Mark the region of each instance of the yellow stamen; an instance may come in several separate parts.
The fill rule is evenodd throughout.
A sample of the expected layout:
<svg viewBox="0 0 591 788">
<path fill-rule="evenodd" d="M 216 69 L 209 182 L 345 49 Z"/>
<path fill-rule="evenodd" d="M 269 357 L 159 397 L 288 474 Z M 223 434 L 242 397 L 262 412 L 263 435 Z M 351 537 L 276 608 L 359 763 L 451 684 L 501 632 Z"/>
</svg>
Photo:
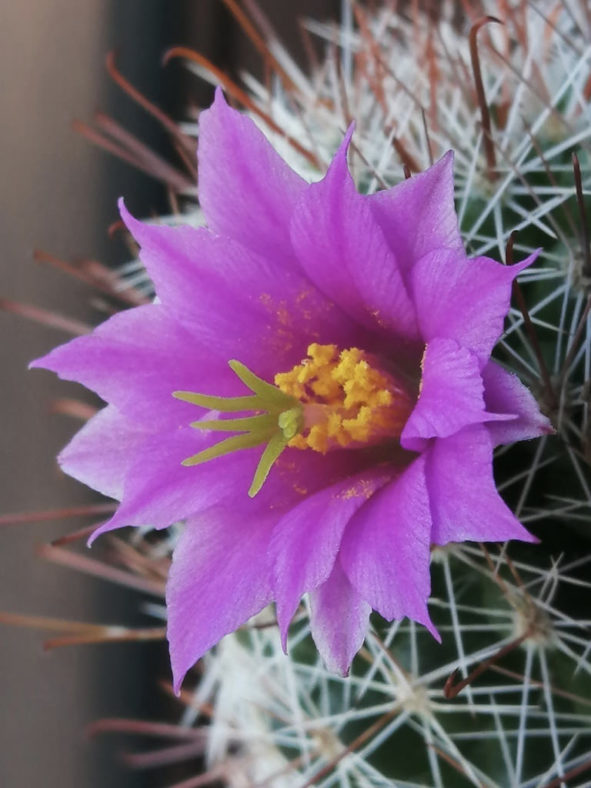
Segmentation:
<svg viewBox="0 0 591 788">
<path fill-rule="evenodd" d="M 389 373 L 382 371 L 370 356 L 358 348 L 351 348 L 339 352 L 337 346 L 313 343 L 307 348 L 308 358 L 287 372 L 277 374 L 273 382 L 284 393 L 302 402 L 304 429 L 290 439 L 287 446 L 300 449 L 309 448 L 322 453 L 334 448 L 351 448 L 374 444 L 399 436 L 412 408 L 411 398 Z"/>
</svg>

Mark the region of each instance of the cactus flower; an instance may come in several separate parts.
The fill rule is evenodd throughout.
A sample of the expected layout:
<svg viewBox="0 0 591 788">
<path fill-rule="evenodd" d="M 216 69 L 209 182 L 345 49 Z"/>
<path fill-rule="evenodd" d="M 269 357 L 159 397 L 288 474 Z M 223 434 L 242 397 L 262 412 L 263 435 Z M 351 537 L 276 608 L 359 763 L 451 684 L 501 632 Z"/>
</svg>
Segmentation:
<svg viewBox="0 0 591 788">
<path fill-rule="evenodd" d="M 282 160 L 251 120 L 228 107 L 219 90 L 213 106 L 200 116 L 199 197 L 208 227 L 150 225 L 135 220 L 121 202 L 121 216 L 140 248 L 140 257 L 155 285 L 157 301 L 114 315 L 88 335 L 73 340 L 33 363 L 93 389 L 108 403 L 75 437 L 59 458 L 63 471 L 121 503 L 113 517 L 94 534 L 129 525 L 162 528 L 183 521 L 167 585 L 168 631 L 175 688 L 192 664 L 225 635 L 275 600 L 282 642 L 303 594 L 309 594 L 312 636 L 329 668 L 345 673 L 363 641 L 372 608 L 388 620 L 410 617 L 439 637 L 428 615 L 431 546 L 463 541 L 534 540 L 500 498 L 493 479 L 492 458 L 495 445 L 538 436 L 550 428 L 528 390 L 490 358 L 508 312 L 512 281 L 535 257 L 508 267 L 485 257 L 467 258 L 460 236 L 453 201 L 452 154 L 395 187 L 368 196 L 357 192 L 347 164 L 351 128 L 321 181 L 308 185 Z"/>
</svg>

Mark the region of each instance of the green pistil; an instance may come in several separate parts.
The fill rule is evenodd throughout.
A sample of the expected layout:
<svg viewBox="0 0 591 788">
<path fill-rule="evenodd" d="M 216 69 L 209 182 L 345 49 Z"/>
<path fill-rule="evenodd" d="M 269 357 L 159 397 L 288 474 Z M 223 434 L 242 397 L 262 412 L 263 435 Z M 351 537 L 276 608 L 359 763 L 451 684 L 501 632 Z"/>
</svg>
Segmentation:
<svg viewBox="0 0 591 788">
<path fill-rule="evenodd" d="M 253 416 L 214 420 L 202 420 L 191 423 L 192 427 L 199 430 L 243 433 L 228 438 L 184 460 L 183 466 L 193 466 L 238 450 L 267 444 L 257 466 L 248 494 L 252 498 L 259 492 L 273 465 L 292 438 L 300 432 L 303 426 L 302 405 L 298 400 L 258 377 L 240 362 L 233 360 L 228 363 L 236 375 L 253 393 L 247 396 L 227 398 L 180 391 L 173 392 L 174 397 L 206 409 L 229 413 L 237 413 L 250 410 L 257 412 Z"/>
</svg>

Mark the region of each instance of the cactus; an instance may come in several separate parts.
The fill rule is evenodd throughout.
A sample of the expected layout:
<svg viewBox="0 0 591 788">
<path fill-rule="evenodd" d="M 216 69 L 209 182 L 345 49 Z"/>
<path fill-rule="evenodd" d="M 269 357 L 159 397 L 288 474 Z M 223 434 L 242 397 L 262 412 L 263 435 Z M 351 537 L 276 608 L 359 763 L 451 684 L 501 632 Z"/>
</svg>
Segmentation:
<svg viewBox="0 0 591 788">
<path fill-rule="evenodd" d="M 246 4 L 265 32 L 265 58 L 274 75 L 270 85 L 244 75 L 247 92 L 226 78 L 226 92 L 243 103 L 284 157 L 308 179 L 318 179 L 352 118 L 357 125 L 351 165 L 360 190 L 370 193 L 422 170 L 451 147 L 456 153 L 456 202 L 462 235 L 469 254 L 489 254 L 507 262 L 542 248 L 537 264 L 521 275 L 504 335 L 495 352 L 496 358 L 528 384 L 555 428 L 555 435 L 498 451 L 495 466 L 498 487 L 518 517 L 541 537 L 542 545 L 454 545 L 432 550 L 432 615 L 444 641 L 440 647 L 414 622 L 387 623 L 374 614 L 370 633 L 347 678 L 328 672 L 312 647 L 304 604 L 291 631 L 287 656 L 283 653 L 272 610 L 266 610 L 239 631 L 227 637 L 201 661 L 195 689 L 181 692 L 180 738 L 205 737 L 208 775 L 231 786 L 295 787 L 443 786 L 542 787 L 583 785 L 591 767 L 591 666 L 588 561 L 590 490 L 591 254 L 587 216 L 590 175 L 591 20 L 585 0 L 560 3 L 507 0 L 502 3 L 442 2 L 434 14 L 413 3 L 403 11 L 344 2 L 341 26 L 308 20 L 307 31 L 325 42 L 325 58 L 308 72 L 299 69 L 251 2 Z M 115 579 L 160 594 L 177 531 L 156 537 L 147 529 L 132 534 L 128 543 L 110 535 L 111 554 L 105 564 L 124 563 Z M 136 632 L 83 624 L 71 641 L 162 637 L 163 605 L 148 605 L 159 626 Z M 151 286 L 136 260 L 120 269 L 116 289 L 150 296 Z M 181 56 L 198 76 L 216 83 L 219 76 L 199 54 L 176 48 L 168 57 Z M 182 222 L 202 222 L 193 191 L 182 183 L 177 190 L 184 207 Z M 178 131 L 185 141 L 198 133 L 190 121 Z M 182 783 L 183 788 L 205 784 L 203 775 Z M 57 546 L 46 554 L 59 561 Z M 177 214 L 157 221 L 177 223 Z"/>
<path fill-rule="evenodd" d="M 481 785 L 490 786 L 575 785 L 589 766 L 590 675 L 588 625 L 578 592 L 588 594 L 584 549 L 590 505 L 587 443 L 589 366 L 588 281 L 591 263 L 584 204 L 589 185 L 590 95 L 585 5 L 503 3 L 502 25 L 482 15 L 499 10 L 490 2 L 459 17 L 455 3 L 441 3 L 439 20 L 417 10 L 405 16 L 386 9 L 372 14 L 360 4 L 346 4 L 341 28 L 310 21 L 307 28 L 327 42 L 327 60 L 310 77 L 302 74 L 273 40 L 269 47 L 296 87 L 279 78 L 272 92 L 248 76 L 250 92 L 289 137 L 308 145 L 323 164 L 352 117 L 357 125 L 354 170 L 359 187 L 371 192 L 401 180 L 403 167 L 421 171 L 450 147 L 456 151 L 456 197 L 463 239 L 472 254 L 492 254 L 503 259 L 544 249 L 536 266 L 522 277 L 497 358 L 527 381 L 553 422 L 557 434 L 499 452 L 496 464 L 498 485 L 520 518 L 535 527 L 549 547 L 514 547 L 488 552 L 484 546 L 455 546 L 433 551 L 434 621 L 444 636 L 443 647 L 436 647 L 418 626 L 373 620 L 372 632 L 347 679 L 328 674 L 310 646 L 305 609 L 284 657 L 270 614 L 224 640 L 204 661 L 202 678 L 187 705 L 185 722 L 192 722 L 191 709 L 213 704 L 208 753 L 211 765 L 225 763 L 227 783 L 281 786 Z M 314 166 L 280 134 L 269 133 L 274 142 L 307 177 L 314 177 Z M 209 76 L 201 64 L 191 65 L 200 76 Z"/>
</svg>

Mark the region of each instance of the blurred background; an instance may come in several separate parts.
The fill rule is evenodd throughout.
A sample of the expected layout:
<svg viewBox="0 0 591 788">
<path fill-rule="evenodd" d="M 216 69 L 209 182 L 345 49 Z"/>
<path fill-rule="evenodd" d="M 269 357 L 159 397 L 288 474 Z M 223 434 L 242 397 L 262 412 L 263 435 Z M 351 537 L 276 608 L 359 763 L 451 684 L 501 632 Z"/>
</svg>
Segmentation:
<svg viewBox="0 0 591 788">
<path fill-rule="evenodd" d="M 0 218 L 2 244 L 0 298 L 42 307 L 82 321 L 96 321 L 92 289 L 60 271 L 32 261 L 33 250 L 38 247 L 65 260 L 90 257 L 111 265 L 125 261 L 127 254 L 119 236 L 109 240 L 106 227 L 116 220 L 116 198 L 125 195 L 136 216 L 166 210 L 166 194 L 156 182 L 97 148 L 70 129 L 74 118 L 90 121 L 95 110 L 102 109 L 165 156 L 172 153 L 162 131 L 108 79 L 104 65 L 106 52 L 116 50 L 119 70 L 149 98 L 178 119 L 188 104 L 207 105 L 212 91 L 176 63 L 162 69 L 161 56 L 170 45 L 181 44 L 197 49 L 233 75 L 243 68 L 260 73 L 259 57 L 218 0 L 128 0 L 124 3 L 104 0 L 22 0 L 18 4 L 4 0 L 0 9 L 0 62 L 2 75 L 1 178 L 5 202 Z M 43 653 L 41 632 L 4 627 L 0 631 L 0 785 L 4 788 L 51 788 L 166 785 L 172 781 L 166 773 L 131 773 L 117 759 L 118 741 L 108 738 L 88 741 L 84 727 L 97 718 L 111 716 L 164 719 L 179 711 L 157 686 L 157 680 L 170 678 L 163 644 L 78 646 Z M 84 395 L 79 387 L 62 383 L 48 372 L 27 373 L 27 363 L 68 338 L 66 334 L 0 311 L 2 388 L 2 418 L 0 514 L 65 507 L 94 500 L 88 491 L 60 473 L 54 458 L 80 424 L 70 417 L 49 413 L 53 399 Z M 53 518 L 39 524 L 1 525 L 0 610 L 95 622 L 137 624 L 140 595 L 42 561 L 35 555 L 37 547 L 89 522 Z M 304 57 L 295 16 L 337 17 L 340 0 L 301 0 L 296 4 L 281 0 L 258 2 L 293 51 Z"/>
</svg>

